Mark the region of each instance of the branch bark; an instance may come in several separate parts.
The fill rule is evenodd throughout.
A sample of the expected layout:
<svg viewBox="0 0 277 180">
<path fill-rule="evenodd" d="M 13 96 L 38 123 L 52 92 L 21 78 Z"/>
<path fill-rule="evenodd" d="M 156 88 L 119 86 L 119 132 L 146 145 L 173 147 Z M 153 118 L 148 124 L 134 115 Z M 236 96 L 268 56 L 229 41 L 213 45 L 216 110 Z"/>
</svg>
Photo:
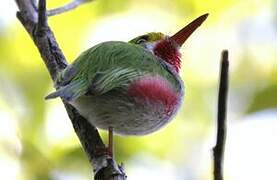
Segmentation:
<svg viewBox="0 0 277 180">
<path fill-rule="evenodd" d="M 33 40 L 40 53 L 41 56 L 46 66 L 53 81 L 55 80 L 59 72 L 67 67 L 67 62 L 58 44 L 50 27 L 48 26 L 47 19 L 46 0 L 39 0 L 38 6 L 37 8 L 33 0 L 15 0 L 19 9 L 17 16 L 20 21 L 25 29 Z M 96 180 L 125 180 L 126 176 L 122 167 L 118 165 L 113 159 L 114 158 L 108 156 L 105 151 L 99 152 L 99 149 L 105 149 L 105 146 L 96 128 L 90 124 L 87 120 L 80 115 L 74 107 L 64 101 L 63 102 L 64 104 L 74 129 L 91 164 L 92 165 Z"/>
<path fill-rule="evenodd" d="M 227 49 L 222 52 L 221 64 L 221 68 L 219 85 L 218 104 L 217 126 L 217 138 L 215 147 L 213 148 L 214 164 L 214 180 L 223 180 L 223 169 L 224 153 L 226 137 L 227 126 L 226 125 L 226 114 L 227 104 L 228 84 L 228 70 L 229 66 L 228 53 Z"/>
</svg>

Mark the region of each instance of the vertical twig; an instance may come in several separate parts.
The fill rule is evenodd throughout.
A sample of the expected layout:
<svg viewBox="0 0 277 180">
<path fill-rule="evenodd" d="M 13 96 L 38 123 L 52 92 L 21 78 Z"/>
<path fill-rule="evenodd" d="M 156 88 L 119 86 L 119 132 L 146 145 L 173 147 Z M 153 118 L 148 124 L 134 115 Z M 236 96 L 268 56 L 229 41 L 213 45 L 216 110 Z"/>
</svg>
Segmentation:
<svg viewBox="0 0 277 180">
<path fill-rule="evenodd" d="M 47 26 L 47 21 L 46 6 L 46 0 L 40 0 L 38 6 L 38 19 L 37 28 L 37 32 L 42 32 L 44 28 L 45 29 Z"/>
<path fill-rule="evenodd" d="M 224 50 L 222 53 L 221 61 L 219 89 L 218 100 L 218 104 L 217 125 L 217 139 L 215 147 L 213 148 L 214 164 L 214 180 L 223 180 L 223 168 L 224 154 L 226 135 L 226 113 L 227 103 L 228 83 L 228 70 L 229 66 L 228 55 L 228 51 Z"/>
</svg>

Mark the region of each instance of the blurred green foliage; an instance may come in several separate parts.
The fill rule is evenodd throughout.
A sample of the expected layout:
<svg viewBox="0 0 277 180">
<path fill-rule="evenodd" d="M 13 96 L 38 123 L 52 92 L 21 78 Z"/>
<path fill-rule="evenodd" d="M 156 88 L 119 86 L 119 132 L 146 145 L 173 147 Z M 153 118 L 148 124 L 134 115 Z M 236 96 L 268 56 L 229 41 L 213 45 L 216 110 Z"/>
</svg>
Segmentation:
<svg viewBox="0 0 277 180">
<path fill-rule="evenodd" d="M 259 92 L 256 93 L 248 109 L 248 113 L 259 111 L 267 109 L 270 109 L 277 108 L 277 84 L 270 84 L 270 85 L 263 89 Z"/>
<path fill-rule="evenodd" d="M 76 58 L 81 51 L 92 45 L 90 38 L 96 36 L 93 31 L 104 24 L 120 19 L 127 20 L 122 22 L 134 21 L 138 19 L 127 19 L 133 15 L 146 16 L 151 20 L 151 14 L 159 12 L 164 16 L 154 18 L 162 23 L 167 24 L 170 20 L 176 26 L 161 30 L 170 32 L 181 27 L 187 22 L 199 15 L 209 12 L 210 16 L 208 20 L 188 43 L 182 52 L 184 53 L 183 69 L 181 73 L 186 85 L 186 97 L 181 110 L 174 121 L 161 131 L 145 137 L 126 137 L 116 136 L 116 156 L 119 161 L 127 162 L 137 155 L 142 154 L 153 156 L 158 159 L 171 161 L 177 166 L 185 163 L 196 144 L 200 143 L 209 132 L 215 115 L 219 58 L 221 49 L 229 48 L 231 56 L 230 112 L 243 115 L 267 109 L 277 108 L 277 78 L 276 45 L 276 41 L 258 40 L 249 40 L 240 36 L 243 23 L 255 19 L 265 11 L 273 14 L 272 1 L 229 0 L 223 1 L 210 0 L 206 1 L 178 0 L 143 0 L 139 1 L 125 0 L 96 0 L 93 2 L 82 6 L 68 13 L 49 18 L 49 22 L 63 51 L 70 62 Z M 59 179 L 59 173 L 71 175 L 75 173 L 85 179 L 90 179 L 87 175 L 91 173 L 91 168 L 72 129 L 61 138 L 55 138 L 63 128 L 50 129 L 56 123 L 71 123 L 66 117 L 60 101 L 45 102 L 43 97 L 52 89 L 52 82 L 36 48 L 32 41 L 21 25 L 15 18 L 15 4 L 13 9 L 7 9 L 14 13 L 14 17 L 10 17 L 9 23 L 5 24 L 0 23 L 0 120 L 4 124 L 0 132 L 0 154 L 13 159 L 20 168 L 13 178 L 30 180 Z M 116 30 L 123 28 L 132 28 L 127 24 L 123 24 L 117 27 L 110 27 L 110 36 L 117 37 Z M 69 1 L 59 1 L 49 0 L 48 8 L 57 7 Z M 260 55 L 262 51 L 266 54 L 261 62 Z M 56 107 L 59 107 L 59 112 L 52 113 Z M 276 26 L 276 24 L 268 24 L 269 28 Z M 102 132 L 103 138 L 106 139 L 106 133 Z M 50 123 L 49 117 L 54 118 Z M 0 179 L 8 178 L 3 175 Z M 149 30 L 158 30 L 158 27 Z M 128 34 L 124 34 L 129 38 Z"/>
</svg>

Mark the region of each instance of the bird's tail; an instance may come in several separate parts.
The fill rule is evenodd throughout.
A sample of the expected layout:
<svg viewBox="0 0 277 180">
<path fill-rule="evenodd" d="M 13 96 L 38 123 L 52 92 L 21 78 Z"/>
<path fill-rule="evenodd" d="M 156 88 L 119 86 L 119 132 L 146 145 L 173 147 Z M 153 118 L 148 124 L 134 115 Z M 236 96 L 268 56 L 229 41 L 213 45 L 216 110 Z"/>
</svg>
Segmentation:
<svg viewBox="0 0 277 180">
<path fill-rule="evenodd" d="M 51 93 L 45 97 L 46 100 L 55 98 L 60 97 L 65 100 L 68 101 L 72 101 L 83 95 L 87 92 L 87 86 L 85 82 L 81 81 L 75 81 L 61 87 L 56 91 Z"/>
</svg>

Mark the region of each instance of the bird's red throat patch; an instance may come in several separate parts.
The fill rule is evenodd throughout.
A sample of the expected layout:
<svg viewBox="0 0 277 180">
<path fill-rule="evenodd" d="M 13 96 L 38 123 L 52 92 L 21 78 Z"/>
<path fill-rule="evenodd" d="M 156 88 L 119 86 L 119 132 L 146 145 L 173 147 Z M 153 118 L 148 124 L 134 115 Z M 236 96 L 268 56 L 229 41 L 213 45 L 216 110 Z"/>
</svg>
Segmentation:
<svg viewBox="0 0 277 180">
<path fill-rule="evenodd" d="M 179 71 L 181 64 L 181 53 L 179 52 L 179 48 L 177 44 L 173 42 L 172 41 L 171 39 L 167 38 L 166 38 L 157 43 L 154 48 L 154 54 L 164 60 L 175 68 L 176 72 L 180 72 Z"/>
<path fill-rule="evenodd" d="M 157 77 L 146 77 L 138 80 L 131 84 L 128 89 L 128 94 L 133 97 L 140 103 L 144 104 L 147 101 L 151 103 L 161 103 L 164 105 L 166 114 L 171 114 L 171 113 L 176 105 L 178 100 L 178 94 L 173 88 L 171 84 L 166 80 L 160 77 L 156 76 Z"/>
</svg>

